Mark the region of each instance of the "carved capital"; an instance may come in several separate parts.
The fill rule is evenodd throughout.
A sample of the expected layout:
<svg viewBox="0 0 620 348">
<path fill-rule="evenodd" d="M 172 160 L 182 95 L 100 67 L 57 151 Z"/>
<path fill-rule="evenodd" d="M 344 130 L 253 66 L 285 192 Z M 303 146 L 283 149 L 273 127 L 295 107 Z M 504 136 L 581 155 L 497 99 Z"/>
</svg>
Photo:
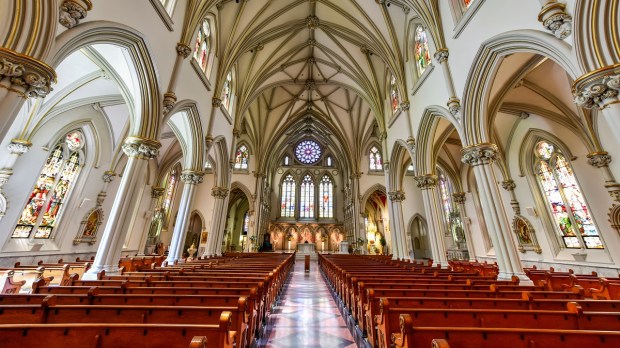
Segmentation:
<svg viewBox="0 0 620 348">
<path fill-rule="evenodd" d="M 185 183 L 186 184 L 192 184 L 194 185 L 201 184 L 203 181 L 204 172 L 193 171 L 185 171 L 181 173 L 181 178 L 180 176 L 181 181 Z"/>
<path fill-rule="evenodd" d="M 558 39 L 562 40 L 571 35 L 572 31 L 572 18 L 565 10 L 565 4 L 554 1 L 551 1 L 543 6 L 538 16 L 538 21 Z"/>
<path fill-rule="evenodd" d="M 223 199 L 227 197 L 228 195 L 229 190 L 227 188 L 219 187 L 213 187 L 212 190 L 211 195 L 217 199 Z"/>
<path fill-rule="evenodd" d="M 461 104 L 459 99 L 454 97 L 451 97 L 447 103 L 447 106 L 449 111 L 453 116 L 457 116 L 460 113 L 461 109 Z"/>
<path fill-rule="evenodd" d="M 405 200 L 405 192 L 403 191 L 390 191 L 392 192 L 388 192 L 389 199 L 393 202 L 400 202 L 404 200 Z"/>
<path fill-rule="evenodd" d="M 212 107 L 217 108 L 219 108 L 222 104 L 222 100 L 218 98 L 214 98 L 216 97 L 212 98 Z"/>
<path fill-rule="evenodd" d="M 176 51 L 178 55 L 183 57 L 184 59 L 188 57 L 191 53 L 191 47 L 183 43 L 177 43 L 176 47 Z"/>
<path fill-rule="evenodd" d="M 112 171 L 105 171 L 102 177 L 102 179 L 105 183 L 109 183 L 113 181 L 114 176 L 117 174 Z"/>
<path fill-rule="evenodd" d="M 601 152 L 594 152 L 587 155 L 587 163 L 592 166 L 598 168 L 607 167 L 611 161 L 612 159 L 610 155 L 607 152 L 603 151 Z"/>
<path fill-rule="evenodd" d="M 25 98 L 34 97 L 38 97 L 43 98 L 52 91 L 51 84 L 56 82 L 56 74 L 53 68 L 42 62 L 34 58 L 18 53 L 6 48 L 0 47 L 0 87 L 5 88 L 16 93 Z"/>
<path fill-rule="evenodd" d="M 462 158 L 462 162 L 471 165 L 471 166 L 488 164 L 496 160 L 498 152 L 498 147 L 494 144 L 486 143 L 484 144 L 480 144 L 467 147 L 461 150 Z"/>
<path fill-rule="evenodd" d="M 465 204 L 466 200 L 466 193 L 464 192 L 457 192 L 452 194 L 455 203 L 461 205 Z"/>
<path fill-rule="evenodd" d="M 172 109 L 176 103 L 177 99 L 176 93 L 172 92 L 168 92 L 164 94 L 163 105 L 163 110 L 162 110 L 164 115 L 169 113 Z"/>
<path fill-rule="evenodd" d="M 151 197 L 154 198 L 158 198 L 164 195 L 165 189 L 166 188 L 160 187 L 151 187 Z"/>
<path fill-rule="evenodd" d="M 432 189 L 436 187 L 438 182 L 438 177 L 435 175 L 431 174 L 427 174 L 425 175 L 415 176 L 414 178 L 417 184 L 417 187 L 424 190 L 428 189 Z"/>
<path fill-rule="evenodd" d="M 438 49 L 434 54 L 434 58 L 441 64 L 447 62 L 447 61 L 449 57 L 449 50 L 446 48 L 440 48 L 442 49 Z"/>
<path fill-rule="evenodd" d="M 136 137 L 128 137 L 122 147 L 125 154 L 129 157 L 135 157 L 141 159 L 151 159 L 157 157 L 159 148 L 162 144 L 155 140 L 148 139 Z"/>
<path fill-rule="evenodd" d="M 620 91 L 620 64 L 606 67 L 589 73 L 577 79 L 573 85 L 573 92 L 575 103 L 580 106 L 586 108 L 592 108 L 596 107 L 603 110 L 606 106 L 619 102 L 618 95 Z"/>
<path fill-rule="evenodd" d="M 30 147 L 32 146 L 32 143 L 28 141 L 20 139 L 13 139 L 9 145 L 7 147 L 11 154 L 14 154 L 19 156 L 28 152 Z"/>
<path fill-rule="evenodd" d="M 404 101 L 400 103 L 400 108 L 404 111 L 406 111 L 410 109 L 410 102 L 408 101 Z"/>
<path fill-rule="evenodd" d="M 504 180 L 506 181 L 502 181 L 501 185 L 504 190 L 511 192 L 509 191 L 514 191 L 514 190 L 516 187 L 516 185 L 513 180 Z"/>
<path fill-rule="evenodd" d="M 59 10 L 59 23 L 69 29 L 74 27 L 79 24 L 79 21 L 87 16 L 87 11 L 92 10 L 92 2 L 89 0 L 64 0 L 61 4 Z"/>
</svg>

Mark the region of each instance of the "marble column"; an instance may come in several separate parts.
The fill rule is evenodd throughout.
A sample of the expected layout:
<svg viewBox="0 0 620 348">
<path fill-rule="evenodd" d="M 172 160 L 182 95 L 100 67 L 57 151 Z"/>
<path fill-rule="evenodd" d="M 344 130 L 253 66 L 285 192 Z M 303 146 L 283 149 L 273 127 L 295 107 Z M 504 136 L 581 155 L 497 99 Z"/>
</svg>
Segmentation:
<svg viewBox="0 0 620 348">
<path fill-rule="evenodd" d="M 406 233 L 406 229 L 404 219 L 403 220 L 402 202 L 405 198 L 405 193 L 402 191 L 393 191 L 388 193 L 389 199 L 392 203 L 392 213 L 393 229 L 392 234 L 398 237 L 399 243 L 399 248 L 400 258 L 403 259 L 410 260 L 411 258 L 409 251 L 411 247 L 407 242 Z"/>
<path fill-rule="evenodd" d="M 452 77 L 450 68 L 448 64 L 449 52 L 448 48 L 440 48 L 435 51 L 434 57 L 442 68 L 443 73 L 448 94 L 450 96 L 447 105 L 449 112 L 459 120 L 460 120 L 460 114 L 461 106 L 459 98 L 457 96 Z"/>
<path fill-rule="evenodd" d="M 185 243 L 191 210 L 192 205 L 195 193 L 196 186 L 203 182 L 203 172 L 191 171 L 183 171 L 181 175 L 181 180 L 184 184 L 181 198 L 173 233 L 168 255 L 166 262 L 170 265 L 174 264 L 175 261 L 182 259 L 183 249 Z"/>
<path fill-rule="evenodd" d="M 467 217 L 465 204 L 466 200 L 466 192 L 458 192 L 453 194 L 453 201 L 457 204 L 460 213 L 461 221 L 464 233 L 466 240 L 466 244 L 468 251 L 470 261 L 475 261 L 476 259 L 475 249 L 473 243 L 470 225 L 466 220 Z"/>
<path fill-rule="evenodd" d="M 203 255 L 205 257 L 212 257 L 217 255 L 218 248 L 217 243 L 221 243 L 220 235 L 223 235 L 221 228 L 223 222 L 225 222 L 226 213 L 224 203 L 229 191 L 227 188 L 217 187 L 213 187 L 211 194 L 215 199 L 214 202 L 212 218 L 211 229 L 208 235 L 207 246 Z"/>
<path fill-rule="evenodd" d="M 512 276 L 517 276 L 524 280 L 529 280 L 524 274 L 515 243 L 513 239 L 511 225 L 505 210 L 498 184 L 498 181 L 493 168 L 493 162 L 497 159 L 498 153 L 497 145 L 486 143 L 475 145 L 466 147 L 462 149 L 462 161 L 467 164 L 473 167 L 476 180 L 479 189 L 484 218 L 489 229 L 489 234 L 493 242 L 494 248 L 499 269 L 499 274 L 498 279 L 511 279 Z"/>
<path fill-rule="evenodd" d="M 438 182 L 437 176 L 433 174 L 427 174 L 414 177 L 417 183 L 417 187 L 421 189 L 422 192 L 423 202 L 427 216 L 429 242 L 430 242 L 434 263 L 439 264 L 443 266 L 447 266 L 447 262 L 446 251 L 444 243 L 444 232 L 441 214 L 438 208 L 437 195 L 436 189 Z"/>
<path fill-rule="evenodd" d="M 192 51 L 190 46 L 182 43 L 177 43 L 176 48 L 177 55 L 172 71 L 167 91 L 164 95 L 163 104 L 162 110 L 164 115 L 168 114 L 173 108 L 177 101 L 177 97 L 175 93 L 176 88 L 178 80 L 179 73 L 178 72 L 181 67 L 182 62 L 190 55 Z"/>
<path fill-rule="evenodd" d="M 127 163 L 123 172 L 121 181 L 112 207 L 91 269 L 84 275 L 84 279 L 96 279 L 97 273 L 104 270 L 108 273 L 113 273 L 118 272 L 118 263 L 120 259 L 122 248 L 128 231 L 123 229 L 122 227 L 127 216 L 128 207 L 132 206 L 133 200 L 139 200 L 141 197 L 133 197 L 130 195 L 146 168 L 148 160 L 156 157 L 161 144 L 157 141 L 135 137 L 128 137 L 123 145 L 123 151 L 128 157 Z"/>
</svg>

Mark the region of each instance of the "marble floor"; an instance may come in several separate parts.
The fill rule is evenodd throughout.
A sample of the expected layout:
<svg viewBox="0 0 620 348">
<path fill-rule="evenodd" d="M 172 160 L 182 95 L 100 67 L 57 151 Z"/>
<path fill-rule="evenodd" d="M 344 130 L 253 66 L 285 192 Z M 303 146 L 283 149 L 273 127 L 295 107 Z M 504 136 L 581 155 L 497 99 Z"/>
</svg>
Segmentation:
<svg viewBox="0 0 620 348">
<path fill-rule="evenodd" d="M 312 260 L 309 274 L 304 272 L 304 263 L 302 258 L 297 258 L 294 271 L 286 285 L 279 304 L 272 313 L 264 336 L 259 342 L 259 347 L 271 348 L 306 347 L 350 348 L 357 347 L 323 278 L 318 270 L 318 265 L 316 259 Z"/>
</svg>

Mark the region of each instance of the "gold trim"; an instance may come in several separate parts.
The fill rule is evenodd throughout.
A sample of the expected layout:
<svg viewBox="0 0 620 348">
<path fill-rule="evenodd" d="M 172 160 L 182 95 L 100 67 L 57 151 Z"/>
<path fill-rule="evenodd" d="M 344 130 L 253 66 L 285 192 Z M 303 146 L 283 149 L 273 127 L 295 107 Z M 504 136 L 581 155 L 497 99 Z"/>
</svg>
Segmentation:
<svg viewBox="0 0 620 348">
<path fill-rule="evenodd" d="M 596 151 L 598 152 L 593 152 L 586 155 L 587 158 L 589 158 L 599 155 L 606 155 L 609 153 L 605 151 Z"/>
<path fill-rule="evenodd" d="M 615 64 L 607 66 L 594 70 L 583 75 L 575 80 L 572 85 L 572 91 L 575 92 L 576 88 L 577 85 L 585 82 L 585 81 L 590 79 L 597 75 L 605 73 L 609 71 L 615 72 L 615 70 L 620 69 L 620 63 Z"/>
<path fill-rule="evenodd" d="M 29 141 L 24 139 L 13 139 L 12 138 L 11 143 L 19 144 L 29 147 L 33 146 L 31 145 L 33 144 Z"/>
<path fill-rule="evenodd" d="M 138 136 L 129 136 L 125 139 L 124 143 L 128 144 L 143 143 L 150 145 L 156 148 L 160 148 L 162 144 L 159 141 L 151 139 Z"/>
<path fill-rule="evenodd" d="M 495 147 L 497 150 L 497 145 L 493 143 L 486 142 L 483 142 L 479 143 L 463 147 L 461 151 L 465 151 L 465 150 L 474 148 L 479 147 L 486 146 Z"/>
<path fill-rule="evenodd" d="M 37 68 L 42 70 L 47 73 L 53 77 L 53 81 L 51 82 L 57 83 L 57 76 L 55 70 L 50 66 L 48 64 L 37 59 L 24 54 L 18 53 L 10 49 L 4 47 L 0 47 L 0 53 L 4 53 L 10 56 L 12 56 L 20 60 L 20 64 L 22 59 L 23 60 L 34 65 L 33 68 Z"/>
<path fill-rule="evenodd" d="M 548 3 L 544 6 L 542 8 L 538 15 L 538 21 L 542 22 L 544 15 L 545 15 L 552 10 L 556 9 L 556 8 L 560 10 L 561 12 L 565 12 L 565 4 L 555 2 L 557 3 Z"/>
</svg>

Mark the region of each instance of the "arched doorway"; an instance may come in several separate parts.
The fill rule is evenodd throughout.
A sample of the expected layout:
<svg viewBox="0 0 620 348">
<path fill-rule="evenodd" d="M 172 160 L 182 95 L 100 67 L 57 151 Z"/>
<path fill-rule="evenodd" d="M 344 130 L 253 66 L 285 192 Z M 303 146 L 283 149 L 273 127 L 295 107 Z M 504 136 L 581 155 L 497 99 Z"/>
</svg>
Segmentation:
<svg viewBox="0 0 620 348">
<path fill-rule="evenodd" d="M 428 233 L 427 224 L 424 218 L 419 215 L 415 215 L 411 220 L 409 225 L 409 229 L 408 238 L 411 239 L 407 242 L 410 244 L 414 254 L 415 259 L 428 259 L 432 258 L 432 255 L 430 247 L 430 243 L 428 237 Z"/>
<path fill-rule="evenodd" d="M 376 190 L 370 195 L 366 201 L 365 210 L 365 218 L 364 222 L 365 230 L 365 243 L 359 251 L 363 253 L 367 253 L 373 255 L 378 255 L 387 254 L 388 250 L 386 238 L 386 234 L 389 234 L 389 222 L 387 206 L 387 198 L 385 193 L 380 190 Z"/>
<path fill-rule="evenodd" d="M 197 251 L 200 242 L 200 238 L 203 227 L 203 222 L 201 216 L 195 211 L 191 214 L 189 222 L 184 245 L 183 250 L 183 255 L 191 256 L 188 251 L 193 244 L 194 249 Z M 195 256 L 196 254 L 192 255 Z"/>
<path fill-rule="evenodd" d="M 231 191 L 224 233 L 224 237 L 222 240 L 222 249 L 226 252 L 241 252 L 246 248 L 249 241 L 248 237 L 249 219 L 249 202 L 248 198 L 242 190 L 238 188 L 235 188 Z"/>
</svg>

